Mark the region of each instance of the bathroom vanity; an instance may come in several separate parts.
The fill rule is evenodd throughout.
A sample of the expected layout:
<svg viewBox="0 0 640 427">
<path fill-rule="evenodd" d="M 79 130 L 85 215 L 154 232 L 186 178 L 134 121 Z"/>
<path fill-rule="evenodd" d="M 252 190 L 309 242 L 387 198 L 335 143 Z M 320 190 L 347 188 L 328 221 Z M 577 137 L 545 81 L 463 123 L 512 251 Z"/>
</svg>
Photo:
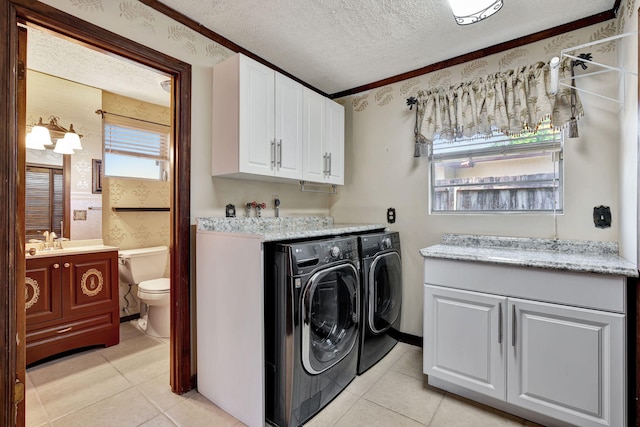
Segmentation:
<svg viewBox="0 0 640 427">
<path fill-rule="evenodd" d="M 424 338 L 423 369 L 429 384 L 546 425 L 627 426 L 627 319 L 632 312 L 628 297 L 627 277 L 638 277 L 638 272 L 633 264 L 619 257 L 615 243 L 445 235 L 441 244 L 420 250 L 424 259 Z"/>
<path fill-rule="evenodd" d="M 26 291 L 26 363 L 30 364 L 49 356 L 73 349 L 97 345 L 111 346 L 119 343 L 118 248 L 100 244 L 59 248 L 27 254 L 25 287 Z"/>
</svg>

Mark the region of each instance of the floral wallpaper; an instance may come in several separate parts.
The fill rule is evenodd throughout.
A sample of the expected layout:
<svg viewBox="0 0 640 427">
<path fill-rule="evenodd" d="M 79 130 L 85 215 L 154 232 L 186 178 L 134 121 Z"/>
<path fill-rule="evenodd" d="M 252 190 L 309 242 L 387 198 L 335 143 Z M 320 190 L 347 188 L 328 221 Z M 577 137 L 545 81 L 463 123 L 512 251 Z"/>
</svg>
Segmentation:
<svg viewBox="0 0 640 427">
<path fill-rule="evenodd" d="M 116 212 L 111 208 L 118 207 L 169 207 L 171 200 L 171 182 L 140 179 L 103 177 L 103 240 L 106 245 L 116 246 L 123 250 L 128 249 L 158 246 L 170 246 L 170 238 L 171 216 L 170 212 Z M 167 125 L 171 123 L 170 108 L 140 101 L 103 91 L 102 98 L 102 109 L 108 112 Z M 136 296 L 138 287 L 133 286 L 128 296 L 129 284 L 120 282 L 121 316 L 139 313 L 139 303 Z M 169 263 L 167 262 L 163 277 L 169 277 Z"/>
<path fill-rule="evenodd" d="M 153 40 L 163 37 L 168 41 L 162 49 L 165 53 L 192 64 L 207 66 L 220 62 L 234 53 L 230 50 L 153 9 L 135 0 L 46 0 L 42 2 L 92 22 L 94 18 L 99 19 L 103 18 L 109 20 L 109 25 L 116 27 L 119 34 L 132 39 L 137 39 L 134 35 Z M 112 17 L 117 17 L 115 23 Z"/>
</svg>

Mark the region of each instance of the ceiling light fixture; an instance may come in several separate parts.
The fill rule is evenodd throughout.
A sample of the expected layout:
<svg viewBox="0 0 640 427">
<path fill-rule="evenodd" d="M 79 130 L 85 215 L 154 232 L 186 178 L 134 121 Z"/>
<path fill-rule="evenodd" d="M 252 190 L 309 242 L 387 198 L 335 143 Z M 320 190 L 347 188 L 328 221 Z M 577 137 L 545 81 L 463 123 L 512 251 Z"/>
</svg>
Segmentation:
<svg viewBox="0 0 640 427">
<path fill-rule="evenodd" d="M 73 154 L 75 150 L 83 150 L 80 139 L 82 135 L 77 134 L 71 123 L 68 130 L 58 124 L 59 117 L 50 116 L 48 124 L 44 124 L 41 116 L 38 123 L 32 127 L 31 131 L 26 135 L 26 147 L 30 149 L 43 150 L 46 146 L 53 145 L 52 137 L 57 140 L 56 146 L 54 152 L 65 154 Z"/>
<path fill-rule="evenodd" d="M 503 0 L 448 0 L 456 21 L 457 25 L 466 25 L 478 22 L 485 19 L 499 11 L 503 5 Z"/>
<path fill-rule="evenodd" d="M 164 80 L 160 82 L 160 85 L 163 90 L 168 93 L 171 93 L 171 90 L 172 82 L 169 78 L 168 80 Z"/>
</svg>

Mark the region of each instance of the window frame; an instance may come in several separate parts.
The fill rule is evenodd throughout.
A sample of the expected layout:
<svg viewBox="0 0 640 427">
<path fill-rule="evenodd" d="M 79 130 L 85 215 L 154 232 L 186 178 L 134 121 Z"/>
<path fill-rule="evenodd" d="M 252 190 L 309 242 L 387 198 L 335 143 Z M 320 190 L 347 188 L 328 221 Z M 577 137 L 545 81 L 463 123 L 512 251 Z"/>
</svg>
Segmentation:
<svg viewBox="0 0 640 427">
<path fill-rule="evenodd" d="M 64 166 L 27 163 L 25 170 L 25 235 L 27 243 L 31 239 L 43 240 L 42 232 L 46 231 L 55 232 L 59 237 L 63 237 L 68 230 L 67 219 L 67 210 L 68 196 L 66 175 Z M 35 169 L 42 174 L 48 174 L 48 201 L 47 199 L 48 210 L 47 214 L 48 218 L 48 227 L 44 230 L 29 229 L 29 198 L 33 198 L 34 192 L 29 186 L 31 182 L 29 178 L 29 173 Z M 60 176 L 61 184 L 58 195 L 61 199 L 59 209 L 61 210 L 59 215 L 61 224 L 55 224 L 56 217 L 55 210 L 56 186 L 54 176 Z"/>
<path fill-rule="evenodd" d="M 541 131 L 552 130 L 556 136 L 553 141 L 518 144 L 509 144 L 504 142 L 515 139 L 524 139 L 536 136 L 533 132 L 514 137 L 495 133 L 489 137 L 497 140 L 489 141 L 483 136 L 476 136 L 468 138 L 463 138 L 448 142 L 436 139 L 432 144 L 458 144 L 459 150 L 443 155 L 434 155 L 434 145 L 429 145 L 429 189 L 428 202 L 430 215 L 499 215 L 503 214 L 530 215 L 555 215 L 564 213 L 564 133 L 562 129 L 551 129 L 550 125 L 543 125 Z M 435 196 L 438 188 L 455 187 L 469 187 L 487 185 L 516 189 L 519 187 L 508 187 L 510 181 L 500 181 L 489 183 L 468 184 L 464 185 L 436 186 L 436 166 L 446 160 L 461 160 L 475 157 L 479 159 L 490 154 L 497 155 L 505 151 L 515 155 L 529 153 L 551 156 L 553 164 L 553 176 L 549 179 L 553 188 L 554 200 L 554 207 L 549 209 L 491 210 L 435 210 Z M 467 145 L 486 145 L 497 141 L 498 145 L 481 149 L 464 150 Z M 523 173 L 509 176 L 518 177 L 534 174 Z M 501 178 L 505 175 L 495 175 L 486 179 Z"/>
<path fill-rule="evenodd" d="M 171 126 L 110 113 L 103 113 L 103 162 L 102 169 L 104 177 L 117 178 L 147 179 L 157 181 L 165 181 L 169 179 L 171 135 Z M 158 166 L 158 177 L 145 176 L 119 175 L 111 174 L 109 169 L 110 156 L 122 156 L 155 161 Z M 131 141 L 121 137 L 111 138 L 115 133 L 111 128 L 122 131 L 132 136 Z M 141 132 L 155 135 L 159 137 L 157 146 L 153 137 L 135 139 Z"/>
</svg>

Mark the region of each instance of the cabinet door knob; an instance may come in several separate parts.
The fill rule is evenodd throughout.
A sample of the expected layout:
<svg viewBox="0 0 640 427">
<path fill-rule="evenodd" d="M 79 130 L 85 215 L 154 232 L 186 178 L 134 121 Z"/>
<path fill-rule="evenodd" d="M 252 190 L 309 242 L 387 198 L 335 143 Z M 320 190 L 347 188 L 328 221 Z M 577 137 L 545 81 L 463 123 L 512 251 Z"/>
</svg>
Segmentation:
<svg viewBox="0 0 640 427">
<path fill-rule="evenodd" d="M 64 267 L 67 268 L 71 267 L 70 266 L 70 263 L 66 262 L 65 264 L 64 262 Z"/>
<path fill-rule="evenodd" d="M 57 269 L 61 266 L 57 263 L 55 263 L 54 265 L 53 263 L 53 268 L 56 269 Z"/>
</svg>

